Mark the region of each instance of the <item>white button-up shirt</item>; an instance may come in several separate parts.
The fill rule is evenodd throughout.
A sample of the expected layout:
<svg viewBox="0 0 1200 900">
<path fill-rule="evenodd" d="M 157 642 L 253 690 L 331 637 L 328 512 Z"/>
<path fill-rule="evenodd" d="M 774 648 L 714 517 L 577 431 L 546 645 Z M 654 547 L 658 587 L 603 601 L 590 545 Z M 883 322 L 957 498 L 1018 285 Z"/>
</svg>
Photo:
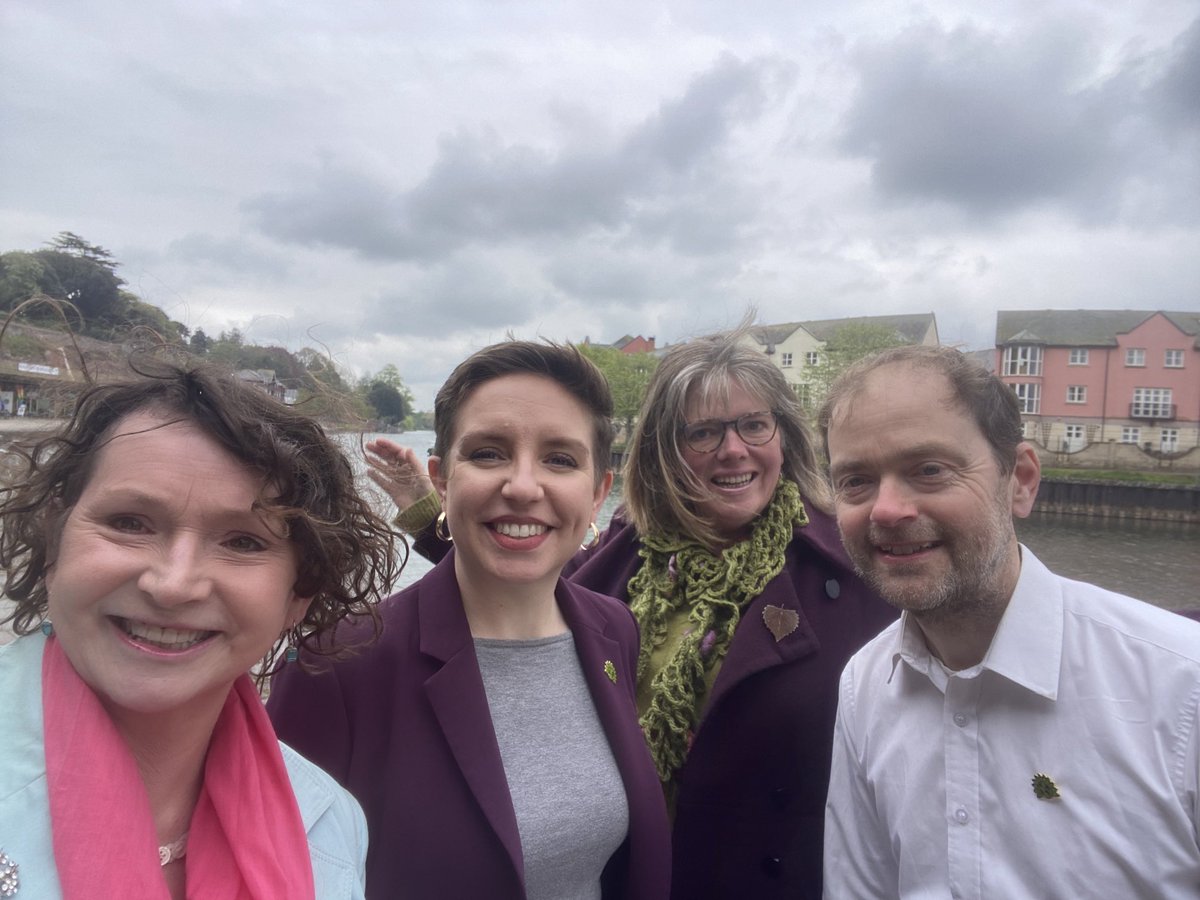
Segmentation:
<svg viewBox="0 0 1200 900">
<path fill-rule="evenodd" d="M 1024 548 L 1018 583 L 983 663 L 962 672 L 950 673 L 929 652 L 919 627 L 906 614 L 852 658 L 842 676 L 826 815 L 825 894 L 827 898 L 1142 898 L 1200 898 L 1200 624 L 1137 600 L 1057 577 Z M 1033 787 L 1034 775 L 1044 775 L 1042 794 L 1058 792 L 1058 798 L 1040 798 Z"/>
</svg>

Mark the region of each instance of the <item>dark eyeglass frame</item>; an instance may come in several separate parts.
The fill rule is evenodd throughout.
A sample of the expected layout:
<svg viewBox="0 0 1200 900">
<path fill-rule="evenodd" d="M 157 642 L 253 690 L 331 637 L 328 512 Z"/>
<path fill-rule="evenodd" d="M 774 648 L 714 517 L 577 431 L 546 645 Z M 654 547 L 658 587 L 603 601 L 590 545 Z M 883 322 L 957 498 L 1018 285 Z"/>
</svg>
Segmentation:
<svg viewBox="0 0 1200 900">
<path fill-rule="evenodd" d="M 761 410 L 749 412 L 731 420 L 711 419 L 700 420 L 690 423 L 685 423 L 682 429 L 683 440 L 692 451 L 699 453 L 715 453 L 723 444 L 729 429 L 733 428 L 742 442 L 749 446 L 762 446 L 770 442 L 778 432 L 779 416 L 775 410 Z M 744 421 L 764 417 L 769 417 L 772 427 L 767 435 L 754 435 L 748 436 L 742 431 Z M 711 447 L 697 446 L 693 439 L 693 431 L 700 426 L 720 430 L 717 442 Z"/>
</svg>

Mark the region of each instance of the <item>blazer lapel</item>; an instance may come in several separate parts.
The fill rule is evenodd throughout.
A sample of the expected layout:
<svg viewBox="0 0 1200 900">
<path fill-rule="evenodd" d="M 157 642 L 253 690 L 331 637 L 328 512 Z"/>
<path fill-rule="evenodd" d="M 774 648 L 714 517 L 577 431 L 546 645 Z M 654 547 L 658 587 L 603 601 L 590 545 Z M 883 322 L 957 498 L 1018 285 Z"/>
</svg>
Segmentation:
<svg viewBox="0 0 1200 900">
<path fill-rule="evenodd" d="M 744 611 L 736 633 L 719 671 L 704 712 L 713 707 L 737 684 L 760 671 L 814 653 L 818 648 L 818 641 L 804 613 L 785 568 Z M 797 628 L 778 640 L 764 620 L 764 612 L 768 607 L 795 612 L 797 616 Z"/>
<path fill-rule="evenodd" d="M 818 560 L 839 559 L 840 547 L 834 530 L 832 540 L 839 552 L 833 553 L 825 517 L 817 519 L 810 514 L 810 524 L 795 529 L 792 543 L 799 546 L 790 548 L 783 569 L 744 610 L 733 641 L 722 664 L 702 715 L 702 719 L 738 683 L 762 670 L 789 662 L 816 652 L 819 648 L 819 642 L 805 614 L 790 571 L 794 564 L 793 555 L 799 551 L 805 565 L 829 567 Z M 778 635 L 770 628 L 764 615 L 769 609 L 776 615 L 796 614 L 796 628 L 789 633 Z"/>
<path fill-rule="evenodd" d="M 421 583 L 418 599 L 418 623 L 421 653 L 442 662 L 441 667 L 425 681 L 426 695 L 458 766 L 485 817 L 508 853 L 520 884 L 524 889 L 523 862 L 519 833 L 479 668 L 453 568 L 454 553 L 453 549 Z"/>
<path fill-rule="evenodd" d="M 643 735 L 637 724 L 637 713 L 633 698 L 636 670 L 629 670 L 620 643 L 606 633 L 605 620 L 586 598 L 580 599 L 574 595 L 575 586 L 560 580 L 558 591 L 559 606 L 572 633 L 580 664 L 600 721 L 608 740 L 628 794 L 629 785 L 637 783 L 637 762 L 646 752 Z M 630 810 L 634 808 L 637 798 L 629 795 Z"/>
</svg>

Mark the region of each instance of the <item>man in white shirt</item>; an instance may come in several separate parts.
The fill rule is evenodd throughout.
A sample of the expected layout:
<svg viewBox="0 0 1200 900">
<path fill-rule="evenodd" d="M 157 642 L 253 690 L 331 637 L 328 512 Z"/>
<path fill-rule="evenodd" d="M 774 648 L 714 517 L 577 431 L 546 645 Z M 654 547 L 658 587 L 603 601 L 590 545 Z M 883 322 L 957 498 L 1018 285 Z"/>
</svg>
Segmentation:
<svg viewBox="0 0 1200 900">
<path fill-rule="evenodd" d="M 1039 458 L 1022 438 L 1019 408 L 1012 390 L 960 353 L 946 348 L 903 347 L 858 364 L 835 384 L 821 416 L 842 541 L 859 571 L 885 598 L 904 611 L 901 618 L 853 657 L 842 676 L 826 815 L 825 896 L 829 898 L 1196 898 L 1200 889 L 1200 624 L 1142 602 L 1054 575 L 1017 541 L 1012 518 L 1030 514 L 1040 478 Z"/>
</svg>

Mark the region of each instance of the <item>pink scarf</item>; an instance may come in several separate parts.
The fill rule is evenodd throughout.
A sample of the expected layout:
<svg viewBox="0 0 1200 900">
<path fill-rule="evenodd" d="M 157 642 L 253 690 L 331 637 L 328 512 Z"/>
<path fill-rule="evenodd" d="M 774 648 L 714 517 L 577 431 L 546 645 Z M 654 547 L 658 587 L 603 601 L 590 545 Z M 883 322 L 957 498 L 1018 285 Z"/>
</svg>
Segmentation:
<svg viewBox="0 0 1200 900">
<path fill-rule="evenodd" d="M 54 854 L 64 900 L 118 897 L 170 900 L 157 853 L 158 843 L 148 797 L 132 754 L 96 696 L 74 670 L 54 637 L 47 641 L 42 666 L 45 748 Z M 241 676 L 231 689 L 210 741 L 201 792 L 191 822 L 185 858 L 187 897 L 208 900 L 269 900 L 275 898 L 314 900 L 314 885 L 305 829 L 272 726 L 248 676 Z"/>
</svg>

